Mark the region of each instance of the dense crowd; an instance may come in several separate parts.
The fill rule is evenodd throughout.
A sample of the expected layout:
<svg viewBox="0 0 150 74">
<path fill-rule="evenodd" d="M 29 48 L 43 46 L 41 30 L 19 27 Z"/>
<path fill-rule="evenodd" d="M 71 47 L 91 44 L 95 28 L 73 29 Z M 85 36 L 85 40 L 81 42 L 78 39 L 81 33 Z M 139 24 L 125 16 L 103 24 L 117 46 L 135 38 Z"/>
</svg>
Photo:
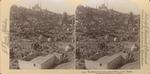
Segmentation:
<svg viewBox="0 0 150 74">
<path fill-rule="evenodd" d="M 81 5 L 79 6 L 78 6 L 76 11 L 77 27 L 77 47 L 76 51 L 77 51 L 76 55 L 77 55 L 76 57 L 79 63 L 80 64 L 84 64 L 82 60 L 86 59 L 95 60 L 99 59 L 101 57 L 108 55 L 112 55 L 116 53 L 121 51 L 124 52 L 129 52 L 130 49 L 126 48 L 124 43 L 126 42 L 128 43 L 132 43 L 139 47 L 139 30 L 140 26 L 139 21 L 140 20 L 139 15 L 133 14 L 132 12 L 128 13 L 124 13 L 116 11 L 112 9 L 108 9 L 106 6 L 104 9 L 100 8 L 96 8 L 86 7 Z M 84 66 L 79 65 L 78 68 L 83 68 Z"/>
<path fill-rule="evenodd" d="M 17 61 L 13 61 L 16 60 L 20 59 L 25 60 L 30 60 L 38 56 L 45 55 L 55 52 L 64 54 L 63 53 L 65 48 L 59 48 L 61 47 L 57 45 L 62 42 L 70 44 L 72 44 L 73 38 L 72 33 L 73 35 L 73 25 L 74 15 L 68 15 L 65 11 L 64 14 L 55 13 L 47 10 L 48 9 L 42 9 L 38 10 L 15 6 L 15 5 L 11 7 L 10 18 L 10 57 L 11 61 L 10 61 L 12 65 L 9 66 L 12 68 L 17 68 L 12 66 Z"/>
</svg>

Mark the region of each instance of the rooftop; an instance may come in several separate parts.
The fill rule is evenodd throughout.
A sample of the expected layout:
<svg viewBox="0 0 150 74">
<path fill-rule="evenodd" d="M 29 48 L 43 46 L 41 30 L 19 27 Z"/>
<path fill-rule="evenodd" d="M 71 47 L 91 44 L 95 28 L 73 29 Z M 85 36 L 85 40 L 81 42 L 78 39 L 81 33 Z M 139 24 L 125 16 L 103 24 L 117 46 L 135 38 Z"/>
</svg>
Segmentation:
<svg viewBox="0 0 150 74">
<path fill-rule="evenodd" d="M 75 65 L 74 61 L 70 61 L 72 62 L 66 62 L 68 63 L 61 64 L 54 68 L 57 69 L 71 69 L 75 68 L 74 64 Z"/>
<path fill-rule="evenodd" d="M 115 59 L 116 58 L 121 56 L 122 57 L 125 59 L 126 59 L 128 54 L 122 52 L 118 52 L 120 53 L 117 53 L 111 56 L 105 56 L 97 60 L 97 62 L 108 63 Z"/>
<path fill-rule="evenodd" d="M 55 55 L 54 54 L 50 54 L 46 56 L 40 56 L 36 58 L 35 58 L 29 62 L 41 64 L 48 60 L 49 59 L 53 57 L 55 57 Z"/>
<path fill-rule="evenodd" d="M 115 54 L 111 56 L 105 56 L 97 60 L 97 62 L 106 63 L 108 63 L 112 61 L 116 58 L 122 56 L 119 54 Z"/>
<path fill-rule="evenodd" d="M 110 56 L 105 56 L 103 57 L 98 59 L 96 62 L 100 62 L 107 63 L 109 59 Z"/>
<path fill-rule="evenodd" d="M 87 60 L 85 60 L 85 64 L 87 69 L 99 69 L 99 63 L 95 61 Z"/>
</svg>

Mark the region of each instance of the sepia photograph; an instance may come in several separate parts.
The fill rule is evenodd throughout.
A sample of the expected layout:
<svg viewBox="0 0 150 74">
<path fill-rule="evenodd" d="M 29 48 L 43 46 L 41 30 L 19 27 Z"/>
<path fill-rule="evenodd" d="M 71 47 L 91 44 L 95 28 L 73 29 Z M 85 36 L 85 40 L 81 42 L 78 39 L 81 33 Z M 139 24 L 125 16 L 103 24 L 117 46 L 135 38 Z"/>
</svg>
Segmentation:
<svg viewBox="0 0 150 74">
<path fill-rule="evenodd" d="M 69 5 L 67 2 L 59 0 L 20 0 L 20 1 L 13 5 L 12 6 L 10 12 L 10 62 L 10 69 L 73 69 L 75 68 L 75 64 L 74 59 L 75 59 L 74 38 L 74 19 L 75 15 L 73 12 L 73 6 Z"/>
<path fill-rule="evenodd" d="M 135 4 L 130 0 L 82 0 L 84 1 L 79 0 L 78 4 L 74 5 L 74 3 L 68 0 L 21 0 L 11 6 L 10 13 L 10 32 L 9 67 L 11 69 L 16 69 L 20 70 L 25 69 L 61 69 L 92 70 L 99 69 L 97 70 L 119 69 L 117 70 L 132 69 L 140 69 L 140 11 L 136 4 Z"/>
<path fill-rule="evenodd" d="M 140 12 L 136 5 L 131 2 L 131 0 L 88 0 L 79 5 L 76 10 L 76 34 L 77 38 L 76 43 L 77 44 L 76 51 L 76 69 L 83 69 L 87 70 L 104 69 L 140 69 L 140 16 Z"/>
</svg>

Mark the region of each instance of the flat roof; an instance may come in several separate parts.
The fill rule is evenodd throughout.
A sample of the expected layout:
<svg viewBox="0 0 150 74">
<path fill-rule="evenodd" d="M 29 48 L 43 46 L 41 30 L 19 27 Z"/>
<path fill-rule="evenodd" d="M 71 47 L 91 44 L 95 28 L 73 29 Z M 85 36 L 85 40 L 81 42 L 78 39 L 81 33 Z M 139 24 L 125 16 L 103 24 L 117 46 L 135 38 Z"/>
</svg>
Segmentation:
<svg viewBox="0 0 150 74">
<path fill-rule="evenodd" d="M 64 63 L 59 65 L 54 68 L 56 69 L 74 69 L 75 68 L 75 64 L 74 61 L 69 61 L 71 62 Z"/>
<path fill-rule="evenodd" d="M 40 56 L 36 58 L 35 58 L 29 62 L 40 64 L 41 64 L 53 57 L 55 57 L 55 55 L 54 54 L 50 54 L 46 56 Z"/>
<path fill-rule="evenodd" d="M 105 56 L 103 57 L 98 59 L 96 62 L 100 62 L 107 63 L 107 61 L 108 61 L 110 56 Z"/>
<path fill-rule="evenodd" d="M 125 57 L 124 53 L 123 56 L 121 53 L 117 53 L 111 56 L 105 56 L 97 60 L 97 62 L 106 63 L 108 63 L 114 60 L 115 58 L 122 57 L 124 58 Z"/>
<path fill-rule="evenodd" d="M 99 69 L 99 63 L 95 61 L 87 60 L 85 60 L 85 65 L 87 69 Z"/>
</svg>

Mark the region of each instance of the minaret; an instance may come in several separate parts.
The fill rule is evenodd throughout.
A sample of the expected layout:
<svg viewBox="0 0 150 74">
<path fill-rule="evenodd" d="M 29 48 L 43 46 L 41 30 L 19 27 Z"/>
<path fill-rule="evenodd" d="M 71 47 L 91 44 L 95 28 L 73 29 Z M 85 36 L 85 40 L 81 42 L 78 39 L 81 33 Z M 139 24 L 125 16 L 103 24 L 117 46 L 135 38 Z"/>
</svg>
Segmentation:
<svg viewBox="0 0 150 74">
<path fill-rule="evenodd" d="M 108 0 L 104 0 L 104 4 L 107 8 L 108 6 Z"/>
<path fill-rule="evenodd" d="M 108 7 L 109 3 L 109 0 L 104 0 L 104 4 L 103 2 L 104 6 Z"/>
<path fill-rule="evenodd" d="M 37 3 L 40 8 L 42 7 L 41 0 L 38 0 L 38 3 Z"/>
<path fill-rule="evenodd" d="M 109 1 L 109 0 L 107 0 L 106 4 L 107 2 L 107 7 L 108 9 Z"/>
<path fill-rule="evenodd" d="M 105 3 L 106 4 L 105 0 L 104 0 L 104 4 L 106 7 Z"/>
</svg>

